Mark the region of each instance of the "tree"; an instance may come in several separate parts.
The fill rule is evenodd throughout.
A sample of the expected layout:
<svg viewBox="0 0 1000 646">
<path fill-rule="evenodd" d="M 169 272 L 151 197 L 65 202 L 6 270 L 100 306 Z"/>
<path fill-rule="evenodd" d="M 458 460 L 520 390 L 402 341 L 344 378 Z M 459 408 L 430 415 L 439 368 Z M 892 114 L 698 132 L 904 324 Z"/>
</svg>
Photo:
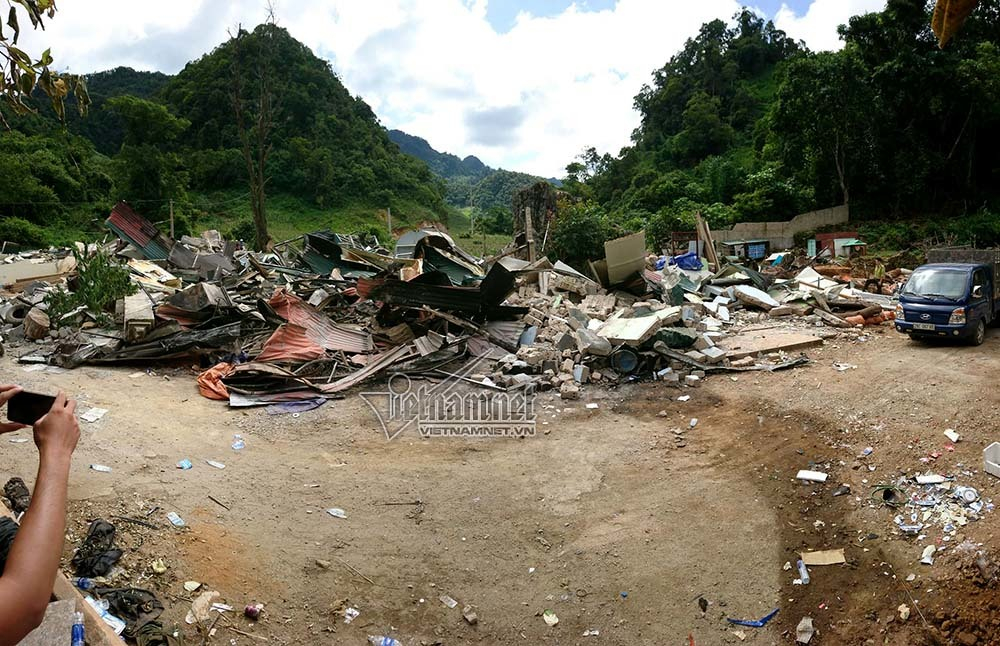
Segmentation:
<svg viewBox="0 0 1000 646">
<path fill-rule="evenodd" d="M 16 115 L 24 115 L 34 111 L 25 101 L 30 99 L 36 89 L 40 90 L 50 99 L 53 109 L 62 121 L 65 116 L 65 98 L 71 94 L 75 97 L 80 114 L 85 114 L 90 102 L 85 82 L 81 76 L 56 73 L 49 69 L 54 61 L 48 48 L 36 60 L 17 46 L 21 30 L 16 6 L 12 4 L 9 10 L 7 24 L 12 31 L 9 39 L 0 25 L 0 92 L 8 108 Z M 33 28 L 44 27 L 44 18 L 54 19 L 56 9 L 54 0 L 14 0 L 27 14 Z M 0 108 L 0 123 L 9 128 L 4 112 Z"/>
<path fill-rule="evenodd" d="M 258 29 L 257 49 L 253 50 L 246 46 L 249 35 L 240 28 L 235 36 L 231 71 L 232 77 L 231 100 L 249 185 L 253 220 L 256 233 L 255 248 L 259 250 L 269 250 L 273 244 L 268 229 L 266 213 L 266 189 L 269 178 L 267 171 L 268 160 L 273 150 L 272 133 L 274 122 L 275 100 L 271 42 L 275 37 L 277 28 L 272 12 L 270 22 Z"/>
<path fill-rule="evenodd" d="M 187 174 L 182 160 L 177 152 L 178 137 L 191 125 L 187 120 L 175 117 L 164 105 L 132 96 L 120 96 L 107 100 L 105 108 L 119 116 L 124 123 L 124 140 L 115 161 L 115 183 L 120 197 L 135 202 L 149 201 L 158 203 L 164 207 L 169 200 L 183 201 L 186 197 Z"/>
</svg>

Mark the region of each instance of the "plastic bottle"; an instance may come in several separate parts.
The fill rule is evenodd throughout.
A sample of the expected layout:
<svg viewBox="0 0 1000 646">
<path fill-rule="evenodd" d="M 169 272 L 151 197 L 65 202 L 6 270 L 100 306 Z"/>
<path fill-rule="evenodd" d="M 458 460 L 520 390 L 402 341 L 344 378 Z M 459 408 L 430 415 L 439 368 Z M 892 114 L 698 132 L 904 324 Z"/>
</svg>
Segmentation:
<svg viewBox="0 0 1000 646">
<path fill-rule="evenodd" d="M 97 586 L 93 579 L 82 577 L 74 577 L 69 580 L 77 588 L 81 590 L 90 590 Z"/>
<path fill-rule="evenodd" d="M 244 440 L 241 434 L 234 434 L 234 441 L 232 444 L 232 450 L 238 451 L 244 449 L 246 445 Z"/>
<path fill-rule="evenodd" d="M 797 565 L 801 580 L 803 585 L 808 585 L 810 581 L 809 573 L 804 563 L 801 559 L 797 561 Z"/>
<path fill-rule="evenodd" d="M 112 628 L 116 634 L 121 635 L 126 626 L 126 622 L 108 612 L 109 604 L 107 600 L 97 600 L 88 596 L 84 600 L 98 612 L 102 620 Z"/>
<path fill-rule="evenodd" d="M 368 641 L 371 646 L 402 646 L 401 642 L 393 638 L 386 636 L 369 636 Z"/>
<path fill-rule="evenodd" d="M 82 612 L 76 612 L 74 616 L 74 622 L 72 626 L 71 646 L 85 646 L 85 639 L 84 616 Z"/>
</svg>

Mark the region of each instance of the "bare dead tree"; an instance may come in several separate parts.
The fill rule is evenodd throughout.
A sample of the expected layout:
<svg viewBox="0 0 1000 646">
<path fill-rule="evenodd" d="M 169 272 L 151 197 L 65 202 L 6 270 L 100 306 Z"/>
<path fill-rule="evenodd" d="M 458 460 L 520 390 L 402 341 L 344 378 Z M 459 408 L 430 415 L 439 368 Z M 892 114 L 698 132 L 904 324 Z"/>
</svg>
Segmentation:
<svg viewBox="0 0 1000 646">
<path fill-rule="evenodd" d="M 249 34 L 238 27 L 234 39 L 235 43 L 232 66 L 231 101 L 246 167 L 255 232 L 255 248 L 259 250 L 270 250 L 273 244 L 268 228 L 266 211 L 267 163 L 273 148 L 271 137 L 274 126 L 275 101 L 274 86 L 273 52 L 268 43 L 273 40 L 276 27 L 274 2 L 269 2 L 267 8 L 269 16 L 265 29 L 261 30 L 256 51 L 251 51 L 248 44 Z"/>
</svg>

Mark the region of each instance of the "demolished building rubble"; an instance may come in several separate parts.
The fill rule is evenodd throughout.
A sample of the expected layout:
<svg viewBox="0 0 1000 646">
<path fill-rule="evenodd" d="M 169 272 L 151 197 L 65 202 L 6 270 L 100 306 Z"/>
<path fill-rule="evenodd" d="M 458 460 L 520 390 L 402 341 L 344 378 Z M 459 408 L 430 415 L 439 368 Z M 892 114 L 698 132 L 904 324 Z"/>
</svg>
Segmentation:
<svg viewBox="0 0 1000 646">
<path fill-rule="evenodd" d="M 120 302 L 112 327 L 96 313 L 78 309 L 53 322 L 46 314 L 46 295 L 55 288 L 74 285 L 76 264 L 68 250 L 7 255 L 0 263 L 4 339 L 22 361 L 72 368 L 84 364 L 138 363 L 197 356 L 203 369 L 197 381 L 204 396 L 229 400 L 231 406 L 251 406 L 331 397 L 370 378 L 399 371 L 435 381 L 459 372 L 463 362 L 488 357 L 493 369 L 476 381 L 487 388 L 553 390 L 572 400 L 588 382 L 610 384 L 643 379 L 690 385 L 716 371 L 772 370 L 802 365 L 797 353 L 832 335 L 857 333 L 857 327 L 891 319 L 889 298 L 861 291 L 849 275 L 850 269 L 785 252 L 759 272 L 737 263 L 716 267 L 690 253 L 679 259 L 646 257 L 642 232 L 606 244 L 607 258 L 589 267 L 591 276 L 544 257 L 531 263 L 511 253 L 483 262 L 460 249 L 446 233 L 426 229 L 405 234 L 391 251 L 353 236 L 320 230 L 276 246 L 277 252 L 254 253 L 212 231 L 172 240 L 122 202 L 106 221 L 115 238 L 101 247 L 119 256 L 138 291 Z M 98 247 L 78 244 L 78 252 L 89 253 Z"/>
</svg>

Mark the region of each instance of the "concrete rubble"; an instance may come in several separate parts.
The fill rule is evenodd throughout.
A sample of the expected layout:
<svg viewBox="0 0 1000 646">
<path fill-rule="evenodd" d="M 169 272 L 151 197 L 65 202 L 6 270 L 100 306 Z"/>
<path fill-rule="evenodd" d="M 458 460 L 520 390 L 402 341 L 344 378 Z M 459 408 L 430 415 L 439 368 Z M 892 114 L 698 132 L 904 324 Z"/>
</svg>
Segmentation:
<svg viewBox="0 0 1000 646">
<path fill-rule="evenodd" d="M 466 253 L 445 233 L 429 229 L 408 233 L 391 249 L 357 237 L 319 230 L 257 254 L 213 231 L 172 240 L 122 202 L 105 223 L 114 235 L 100 245 L 13 254 L 0 258 L 0 317 L 5 344 L 25 363 L 47 363 L 69 369 L 84 364 L 140 363 L 195 356 L 205 371 L 198 378 L 201 394 L 245 407 L 331 396 L 378 375 L 400 373 L 433 381 L 456 375 L 471 361 L 490 361 L 471 381 L 492 389 L 555 389 L 563 399 L 578 399 L 586 387 L 644 379 L 694 387 L 714 371 L 776 370 L 802 364 L 795 353 L 839 334 L 857 334 L 858 327 L 888 320 L 889 299 L 864 292 L 814 261 L 785 254 L 782 262 L 757 270 L 730 263 L 713 272 L 705 260 L 696 260 L 697 270 L 683 269 L 668 258 L 646 257 L 639 234 L 607 243 L 607 261 L 617 284 L 597 270 L 591 277 L 548 257 L 529 262 L 510 253 L 483 261 Z M 54 294 L 79 290 L 83 266 L 97 252 L 107 254 L 127 270 L 135 291 L 101 312 L 81 306 L 50 319 Z"/>
</svg>

